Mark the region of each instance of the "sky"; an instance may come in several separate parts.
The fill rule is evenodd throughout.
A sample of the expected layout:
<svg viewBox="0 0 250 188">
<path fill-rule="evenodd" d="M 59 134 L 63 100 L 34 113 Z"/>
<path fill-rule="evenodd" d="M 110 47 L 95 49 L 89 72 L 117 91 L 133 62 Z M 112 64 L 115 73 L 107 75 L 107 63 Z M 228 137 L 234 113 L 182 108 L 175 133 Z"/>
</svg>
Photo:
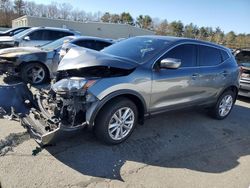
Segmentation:
<svg viewBox="0 0 250 188">
<path fill-rule="evenodd" d="M 225 32 L 234 31 L 238 34 L 239 33 L 250 33 L 250 0 L 119 0 L 59 0 L 29 0 L 41 4 L 49 4 L 53 1 L 59 3 L 69 3 L 76 9 L 94 13 L 99 11 L 103 12 L 117 13 L 128 12 L 135 18 L 140 14 L 144 15 L 148 15 L 153 18 L 166 19 L 170 22 L 177 20 L 181 21 L 185 24 L 193 23 L 200 27 L 202 26 L 214 28 L 218 26 Z"/>
</svg>

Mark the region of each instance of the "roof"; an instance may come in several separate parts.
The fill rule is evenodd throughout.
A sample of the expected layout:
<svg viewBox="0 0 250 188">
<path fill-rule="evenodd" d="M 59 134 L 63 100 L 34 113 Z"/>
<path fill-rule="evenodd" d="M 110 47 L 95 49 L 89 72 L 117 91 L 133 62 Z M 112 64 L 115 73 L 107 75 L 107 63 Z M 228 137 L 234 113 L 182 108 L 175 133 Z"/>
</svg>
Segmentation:
<svg viewBox="0 0 250 188">
<path fill-rule="evenodd" d="M 229 50 L 230 52 L 230 49 L 224 46 L 214 43 L 210 42 L 197 39 L 186 38 L 182 37 L 165 36 L 157 35 L 146 35 L 144 36 L 136 36 L 139 37 L 145 37 L 157 39 L 160 39 L 168 41 L 172 43 L 177 43 L 188 42 L 202 44 L 211 46 L 224 49 L 225 50 Z"/>
<path fill-rule="evenodd" d="M 86 36 L 74 36 L 74 39 L 73 40 L 83 39 L 81 40 L 86 39 L 88 39 L 101 41 L 106 42 L 113 43 L 115 42 L 111 39 L 107 39 L 98 37 Z"/>
<path fill-rule="evenodd" d="M 33 27 L 29 28 L 32 30 L 41 29 L 45 29 L 56 30 L 65 31 L 69 31 L 76 32 L 74 30 L 70 29 L 61 28 L 55 27 Z"/>
</svg>

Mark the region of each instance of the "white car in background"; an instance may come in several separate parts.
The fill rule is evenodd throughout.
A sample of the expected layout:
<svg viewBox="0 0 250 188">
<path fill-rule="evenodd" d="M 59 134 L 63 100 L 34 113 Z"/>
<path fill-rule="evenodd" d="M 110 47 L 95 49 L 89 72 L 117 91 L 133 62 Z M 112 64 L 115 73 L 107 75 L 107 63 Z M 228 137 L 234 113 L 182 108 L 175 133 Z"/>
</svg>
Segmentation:
<svg viewBox="0 0 250 188">
<path fill-rule="evenodd" d="M 40 46 L 66 36 L 79 35 L 80 35 L 80 33 L 69 29 L 58 28 L 48 27 L 33 27 L 29 29 L 28 29 L 17 34 L 11 37 L 10 36 L 6 36 L 0 37 L 0 48 L 19 47 L 30 46 L 28 47 L 35 46 Z"/>
</svg>

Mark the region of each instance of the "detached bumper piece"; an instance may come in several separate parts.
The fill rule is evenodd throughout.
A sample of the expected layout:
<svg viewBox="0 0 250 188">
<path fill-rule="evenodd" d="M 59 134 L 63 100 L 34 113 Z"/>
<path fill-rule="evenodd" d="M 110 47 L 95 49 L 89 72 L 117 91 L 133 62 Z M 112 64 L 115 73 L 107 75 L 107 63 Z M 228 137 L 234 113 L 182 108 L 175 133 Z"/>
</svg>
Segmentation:
<svg viewBox="0 0 250 188">
<path fill-rule="evenodd" d="M 21 122 L 22 126 L 26 127 L 28 130 L 30 134 L 39 144 L 44 145 L 51 143 L 59 136 L 60 132 L 60 127 L 59 123 L 55 120 L 49 119 L 44 119 L 41 114 L 42 113 L 34 109 L 31 109 L 29 114 L 22 118 L 21 117 Z"/>
</svg>

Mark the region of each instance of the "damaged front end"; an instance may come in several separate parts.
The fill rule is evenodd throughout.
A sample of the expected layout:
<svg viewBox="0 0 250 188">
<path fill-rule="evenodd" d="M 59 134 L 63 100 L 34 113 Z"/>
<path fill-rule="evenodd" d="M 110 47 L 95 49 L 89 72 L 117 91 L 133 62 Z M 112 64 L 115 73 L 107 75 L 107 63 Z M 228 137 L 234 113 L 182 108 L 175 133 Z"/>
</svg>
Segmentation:
<svg viewBox="0 0 250 188">
<path fill-rule="evenodd" d="M 58 66 L 57 82 L 53 84 L 49 90 L 40 90 L 32 91 L 33 95 L 32 96 L 21 100 L 28 111 L 21 115 L 21 119 L 22 125 L 28 128 L 28 129 L 37 142 L 41 144 L 49 144 L 58 137 L 60 137 L 70 131 L 78 130 L 88 125 L 93 125 L 96 110 L 101 101 L 97 96 L 101 92 L 107 88 L 110 84 L 100 86 L 99 82 L 106 78 L 126 76 L 135 70 L 136 65 L 132 62 L 105 54 L 91 50 L 71 49 Z"/>
<path fill-rule="evenodd" d="M 71 78 L 63 79 L 54 84 L 49 91 L 41 90 L 35 94 L 36 108 L 31 108 L 30 112 L 26 116 L 22 118 L 22 124 L 30 130 L 32 135 L 38 143 L 47 144 L 51 142 L 60 135 L 68 131 L 72 131 L 80 129 L 87 125 L 86 120 L 86 112 L 88 108 L 91 104 L 98 100 L 94 96 L 87 92 L 88 87 L 95 83 L 95 80 L 86 80 L 85 78 L 73 77 Z"/>
</svg>

